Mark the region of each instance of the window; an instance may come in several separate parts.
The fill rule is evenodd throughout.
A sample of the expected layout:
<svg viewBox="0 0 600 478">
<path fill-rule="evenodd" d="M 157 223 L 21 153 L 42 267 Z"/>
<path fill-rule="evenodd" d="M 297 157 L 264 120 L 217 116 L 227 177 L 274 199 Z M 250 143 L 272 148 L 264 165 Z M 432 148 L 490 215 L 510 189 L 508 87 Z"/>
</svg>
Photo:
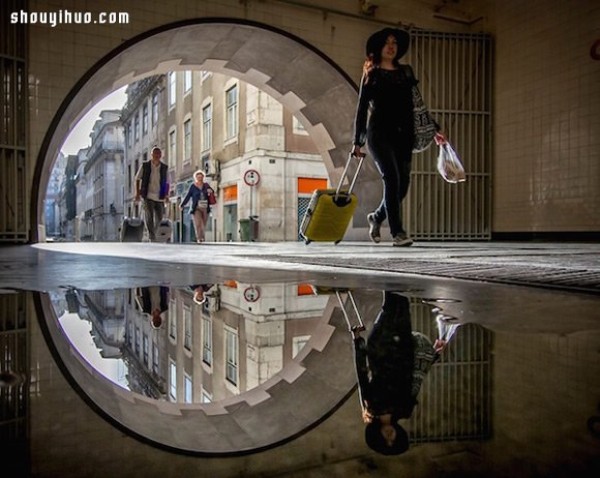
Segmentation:
<svg viewBox="0 0 600 478">
<path fill-rule="evenodd" d="M 212 321 L 208 319 L 202 318 L 202 344 L 203 342 L 202 351 L 202 358 L 203 362 L 210 366 L 212 365 Z"/>
<path fill-rule="evenodd" d="M 308 135 L 308 133 L 300 121 L 294 116 L 293 117 L 293 133 L 299 135 Z"/>
<path fill-rule="evenodd" d="M 202 150 L 205 151 L 211 149 L 212 145 L 212 104 L 209 104 L 203 107 L 202 112 Z"/>
<path fill-rule="evenodd" d="M 175 362 L 170 361 L 169 366 L 169 395 L 172 401 L 177 401 L 177 368 Z"/>
<path fill-rule="evenodd" d="M 144 333 L 143 340 L 143 361 L 144 365 L 148 366 L 149 362 L 149 343 L 148 336 Z"/>
<path fill-rule="evenodd" d="M 191 309 L 188 307 L 184 307 L 183 311 L 184 329 L 184 347 L 190 352 L 192 348 L 192 318 Z"/>
<path fill-rule="evenodd" d="M 191 161 L 192 151 L 192 128 L 191 119 L 184 122 L 184 161 Z"/>
<path fill-rule="evenodd" d="M 152 111 L 151 116 L 152 126 L 156 125 L 158 121 L 158 94 L 159 93 L 155 92 L 152 97 Z"/>
<path fill-rule="evenodd" d="M 173 130 L 169 132 L 168 155 L 167 160 L 169 167 L 175 167 L 176 163 L 176 132 L 177 131 Z"/>
<path fill-rule="evenodd" d="M 143 135 L 147 135 L 148 131 L 148 106 L 147 102 L 146 102 L 143 107 L 142 122 L 142 133 Z"/>
<path fill-rule="evenodd" d="M 158 347 L 156 343 L 153 343 L 152 348 L 152 371 L 155 375 L 159 373 L 159 351 Z"/>
<path fill-rule="evenodd" d="M 184 93 L 191 91 L 192 87 L 192 71 L 188 70 L 184 72 Z"/>
<path fill-rule="evenodd" d="M 134 141 L 137 142 L 139 141 L 140 135 L 140 127 L 139 112 L 137 112 L 135 117 L 134 120 Z"/>
<path fill-rule="evenodd" d="M 135 334 L 135 352 L 138 357 L 140 353 L 140 331 L 139 327 L 136 327 Z"/>
<path fill-rule="evenodd" d="M 193 401 L 193 394 L 192 379 L 189 375 L 185 374 L 184 379 L 184 403 L 192 403 Z"/>
<path fill-rule="evenodd" d="M 226 368 L 226 379 L 232 384 L 236 386 L 238 385 L 238 371 L 239 343 L 237 330 L 226 327 L 225 330 Z"/>
<path fill-rule="evenodd" d="M 133 139 L 132 134 L 133 133 L 132 128 L 132 124 L 130 120 L 127 124 L 127 146 L 130 147 L 131 147 L 133 143 Z"/>
<path fill-rule="evenodd" d="M 201 403 L 211 403 L 212 401 L 212 394 L 202 387 L 201 390 Z"/>
<path fill-rule="evenodd" d="M 303 349 L 306 344 L 310 339 L 310 335 L 305 335 L 307 336 L 301 336 L 293 337 L 292 358 L 295 358 L 298 353 Z"/>
<path fill-rule="evenodd" d="M 170 301 L 168 314 L 169 316 L 169 335 L 172 339 L 176 340 L 177 336 L 177 323 L 176 316 L 175 303 L 174 301 Z"/>
<path fill-rule="evenodd" d="M 226 140 L 232 139 L 236 137 L 238 132 L 238 89 L 236 84 L 226 91 Z"/>
<path fill-rule="evenodd" d="M 170 108 L 174 106 L 176 102 L 176 73 L 174 72 L 170 72 L 169 75 L 169 106 Z"/>
<path fill-rule="evenodd" d="M 201 81 L 203 82 L 213 74 L 209 71 L 203 70 L 201 72 Z"/>
</svg>

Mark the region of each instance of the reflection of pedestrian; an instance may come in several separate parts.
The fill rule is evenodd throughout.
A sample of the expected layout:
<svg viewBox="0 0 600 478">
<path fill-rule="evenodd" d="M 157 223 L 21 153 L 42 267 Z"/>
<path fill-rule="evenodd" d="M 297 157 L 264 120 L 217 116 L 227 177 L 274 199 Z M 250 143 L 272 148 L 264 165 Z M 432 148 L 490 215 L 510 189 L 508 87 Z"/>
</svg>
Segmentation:
<svg viewBox="0 0 600 478">
<path fill-rule="evenodd" d="M 192 285 L 190 287 L 193 293 L 193 299 L 196 304 L 201 305 L 205 302 L 208 295 L 210 295 L 206 293 L 212 288 L 213 284 L 198 284 Z"/>
<path fill-rule="evenodd" d="M 214 194 L 214 192 L 208 183 L 204 183 L 204 173 L 201 169 L 194 173 L 194 183 L 190 187 L 180 206 L 182 211 L 191 199 L 190 213 L 192 217 L 196 234 L 197 242 L 200 243 L 205 241 L 205 226 L 208 219 L 208 215 L 210 211 L 209 196 Z"/>
<path fill-rule="evenodd" d="M 169 296 L 169 291 L 168 287 L 160 286 L 151 286 L 147 287 L 141 287 L 136 298 L 138 305 L 142 311 L 144 313 L 149 315 L 151 324 L 155 329 L 160 328 L 165 319 L 168 308 Z"/>
<path fill-rule="evenodd" d="M 135 201 L 138 202 L 142 197 L 145 216 L 145 220 L 150 242 L 156 241 L 156 230 L 163 218 L 164 210 L 164 202 L 168 200 L 168 196 L 169 186 L 167 180 L 167 176 L 168 168 L 167 164 L 161 161 L 162 153 L 161 148 L 153 147 L 151 154 L 151 160 L 143 162 L 135 177 L 135 188 L 136 186 Z"/>
<path fill-rule="evenodd" d="M 409 189 L 412 154 L 416 138 L 413 96 L 413 87 L 418 83 L 410 66 L 400 64 L 399 60 L 408 51 L 410 36 L 406 31 L 392 28 L 386 28 L 375 33 L 368 39 L 366 47 L 367 58 L 364 64 L 355 121 L 354 145 L 353 152 L 354 156 L 363 156 L 361 149 L 367 141 L 369 150 L 382 177 L 383 183 L 383 196 L 380 204 L 375 211 L 367 215 L 369 226 L 369 234 L 373 242 L 380 243 L 380 226 L 387 218 L 394 246 L 410 246 L 413 241 L 407 234 L 401 219 L 401 204 Z M 436 123 L 432 122 L 431 135 L 426 141 L 431 142 L 436 136 L 436 141 L 445 142 Z"/>
<path fill-rule="evenodd" d="M 426 336 L 411 329 L 410 308 L 408 298 L 386 290 L 381 308 L 367 342 L 360 335 L 361 328 L 353 329 L 355 360 L 363 418 L 366 424 L 365 439 L 369 447 L 382 454 L 390 455 L 404 453 L 408 448 L 408 436 L 406 431 L 398 424 L 398 420 L 410 417 L 417 402 L 417 397 L 423 380 L 433 364 L 439 357 L 451 335 L 447 333 L 433 344 Z"/>
</svg>

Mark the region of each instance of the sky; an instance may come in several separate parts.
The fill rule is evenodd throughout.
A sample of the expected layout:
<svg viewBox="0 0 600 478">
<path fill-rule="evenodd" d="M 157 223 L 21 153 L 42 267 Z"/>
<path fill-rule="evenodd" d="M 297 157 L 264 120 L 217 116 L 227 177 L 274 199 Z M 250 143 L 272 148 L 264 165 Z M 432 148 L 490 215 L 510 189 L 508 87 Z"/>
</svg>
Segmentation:
<svg viewBox="0 0 600 478">
<path fill-rule="evenodd" d="M 114 383 L 124 388 L 129 389 L 128 383 L 126 378 L 127 368 L 122 359 L 103 358 L 100 353 L 94 342 L 91 334 L 92 328 L 90 322 L 80 318 L 78 314 L 65 312 L 58 320 L 65 334 L 73 346 L 90 365 L 98 372 Z"/>
<path fill-rule="evenodd" d="M 120 89 L 116 90 L 94 105 L 90 111 L 80 120 L 67 137 L 62 146 L 61 151 L 65 156 L 71 154 L 75 155 L 81 149 L 91 145 L 91 141 L 89 136 L 93 128 L 94 124 L 99 117 L 100 111 L 108 109 L 121 109 L 125 103 L 127 98 L 125 92 L 125 86 Z"/>
</svg>

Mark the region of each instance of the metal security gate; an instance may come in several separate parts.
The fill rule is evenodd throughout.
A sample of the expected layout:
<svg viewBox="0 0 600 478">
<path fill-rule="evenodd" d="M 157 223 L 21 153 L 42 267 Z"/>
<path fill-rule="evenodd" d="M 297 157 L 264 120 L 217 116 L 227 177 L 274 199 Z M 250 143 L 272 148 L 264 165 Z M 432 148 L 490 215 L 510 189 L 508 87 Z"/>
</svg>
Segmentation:
<svg viewBox="0 0 600 478">
<path fill-rule="evenodd" d="M 411 442 L 416 443 L 463 440 L 483 440 L 491 437 L 493 427 L 492 418 L 492 354 L 493 336 L 492 332 L 476 324 L 467 323 L 459 327 L 443 352 L 440 361 L 434 364 L 424 380 L 417 398 L 418 404 L 409 421 L 408 429 Z M 411 311 L 413 330 L 424 333 L 432 342 L 439 336 L 431 304 L 427 305 L 414 298 L 411 304 Z"/>
<path fill-rule="evenodd" d="M 13 0 L 0 2 L 0 242 L 26 242 L 28 238 L 26 219 L 27 215 L 26 160 L 27 102 L 28 89 L 25 58 L 27 45 L 24 24 L 10 24 L 11 13 L 27 6 L 25 2 Z"/>
<path fill-rule="evenodd" d="M 413 165 L 409 195 L 404 202 L 403 215 L 412 237 L 422 240 L 489 240 L 491 236 L 491 176 L 492 154 L 491 123 L 492 93 L 492 53 L 490 36 L 485 34 L 462 34 L 419 31 L 411 33 L 411 46 L 407 60 L 413 67 L 426 103 L 460 157 L 466 170 L 466 182 L 458 184 L 447 184 L 441 178 L 436 170 L 438 148 L 433 144 L 426 152 L 413 155 Z"/>
</svg>

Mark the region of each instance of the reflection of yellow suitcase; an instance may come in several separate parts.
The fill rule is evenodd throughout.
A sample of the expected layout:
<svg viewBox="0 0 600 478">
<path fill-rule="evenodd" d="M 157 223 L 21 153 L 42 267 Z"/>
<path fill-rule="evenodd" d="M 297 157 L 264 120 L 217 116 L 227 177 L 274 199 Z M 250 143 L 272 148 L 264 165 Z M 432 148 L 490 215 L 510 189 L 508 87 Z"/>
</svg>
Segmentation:
<svg viewBox="0 0 600 478">
<path fill-rule="evenodd" d="M 314 191 L 306 212 L 300 227 L 300 233 L 307 245 L 313 241 L 331 241 L 337 244 L 343 239 L 349 223 L 352 218 L 358 202 L 356 195 L 352 191 L 365 156 L 357 157 L 350 155 L 343 172 L 337 189 L 322 189 Z M 347 174 L 350 163 L 353 158 L 360 160 L 348 190 L 342 190 L 342 184 Z"/>
</svg>

